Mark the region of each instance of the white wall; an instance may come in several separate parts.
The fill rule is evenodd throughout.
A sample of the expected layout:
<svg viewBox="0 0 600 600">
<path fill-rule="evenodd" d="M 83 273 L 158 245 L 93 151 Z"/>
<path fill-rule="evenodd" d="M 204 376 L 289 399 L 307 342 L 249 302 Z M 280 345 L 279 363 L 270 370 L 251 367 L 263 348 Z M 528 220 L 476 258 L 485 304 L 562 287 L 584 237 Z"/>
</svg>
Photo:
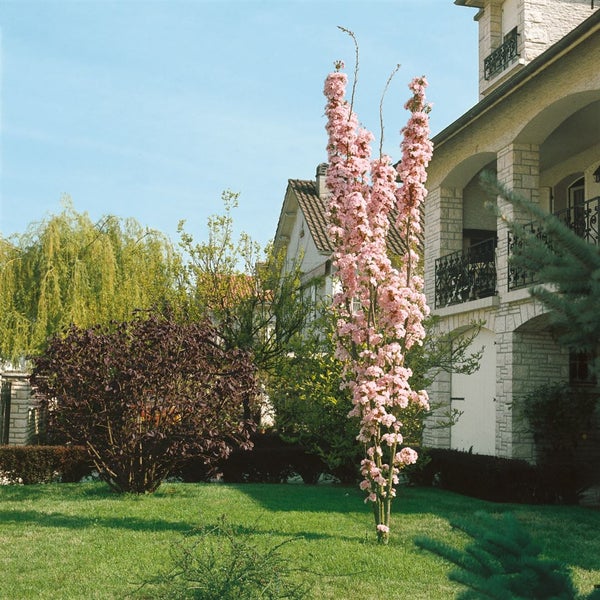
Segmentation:
<svg viewBox="0 0 600 600">
<path fill-rule="evenodd" d="M 493 332 L 487 329 L 482 329 L 470 347 L 469 352 L 478 351 L 483 345 L 484 349 L 478 371 L 471 375 L 466 375 L 453 373 L 451 380 L 452 409 L 457 409 L 463 412 L 456 424 L 451 427 L 451 448 L 459 450 L 472 450 L 475 454 L 495 455 L 496 421 L 495 383 L 496 379 L 496 353 L 494 341 L 495 336 Z"/>
</svg>

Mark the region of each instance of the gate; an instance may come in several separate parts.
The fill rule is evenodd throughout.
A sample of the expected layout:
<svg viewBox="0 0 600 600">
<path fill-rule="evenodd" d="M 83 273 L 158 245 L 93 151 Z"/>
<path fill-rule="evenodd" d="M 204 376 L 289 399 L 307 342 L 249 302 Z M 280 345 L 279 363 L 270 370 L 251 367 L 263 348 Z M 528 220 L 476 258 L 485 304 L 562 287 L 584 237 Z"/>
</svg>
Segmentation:
<svg viewBox="0 0 600 600">
<path fill-rule="evenodd" d="M 9 440 L 10 408 L 11 410 L 11 382 L 7 381 L 2 381 L 0 385 L 0 444 L 8 444 Z"/>
</svg>

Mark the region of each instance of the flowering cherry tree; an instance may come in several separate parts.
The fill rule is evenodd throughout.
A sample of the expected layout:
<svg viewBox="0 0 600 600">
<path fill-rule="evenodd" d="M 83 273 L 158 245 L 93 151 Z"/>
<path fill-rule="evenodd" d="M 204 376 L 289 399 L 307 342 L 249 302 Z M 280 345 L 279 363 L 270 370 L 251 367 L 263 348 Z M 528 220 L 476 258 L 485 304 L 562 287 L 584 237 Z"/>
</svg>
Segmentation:
<svg viewBox="0 0 600 600">
<path fill-rule="evenodd" d="M 334 259 L 341 290 L 334 296 L 334 306 L 337 313 L 337 354 L 344 364 L 343 383 L 352 393 L 353 408 L 348 416 L 360 419 L 360 429 L 357 438 L 365 446 L 365 456 L 361 463 L 362 480 L 360 486 L 373 506 L 378 542 L 387 543 L 389 538 L 391 506 L 401 469 L 417 460 L 417 452 L 403 445 L 401 411 L 412 402 L 428 407 L 427 392 L 410 389 L 411 370 L 405 363 L 406 352 L 415 344 L 421 344 L 425 334 L 422 323 L 428 312 L 423 289 L 423 280 L 417 269 L 419 257 L 417 251 L 418 237 L 421 230 L 420 205 L 425 197 L 426 168 L 432 155 L 428 119 L 430 105 L 426 103 L 424 92 L 427 83 L 424 77 L 414 79 L 409 86 L 412 96 L 405 106 L 411 114 L 403 133 L 401 162 L 395 168 L 390 157 L 383 154 L 372 160 L 370 146 L 374 136 L 359 125 L 351 104 L 345 98 L 348 76 L 341 71 L 344 63 L 336 63 L 336 71 L 326 77 L 325 86 L 329 168 L 327 174 L 327 184 L 330 191 L 329 208 L 330 233 L 336 248 Z M 404 242 L 404 253 L 397 267 L 393 267 L 387 252 L 386 240 L 392 215 L 396 217 L 396 226 Z"/>
</svg>

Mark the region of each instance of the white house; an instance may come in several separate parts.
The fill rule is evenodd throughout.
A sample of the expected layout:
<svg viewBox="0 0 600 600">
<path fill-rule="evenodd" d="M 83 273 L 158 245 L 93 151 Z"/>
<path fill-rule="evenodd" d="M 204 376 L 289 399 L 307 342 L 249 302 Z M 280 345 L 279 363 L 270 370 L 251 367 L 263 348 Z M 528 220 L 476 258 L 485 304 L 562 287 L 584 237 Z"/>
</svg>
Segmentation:
<svg viewBox="0 0 600 600">
<path fill-rule="evenodd" d="M 428 195 L 425 205 L 425 261 L 426 295 L 433 312 L 441 318 L 441 328 L 449 333 L 468 329 L 473 320 L 485 323 L 474 345 L 485 348 L 480 370 L 471 376 L 440 374 L 430 391 L 433 401 L 460 410 L 464 415 L 453 427 L 444 429 L 427 428 L 424 442 L 430 446 L 472 450 L 477 453 L 534 460 L 534 444 L 511 408 L 513 399 L 543 383 L 558 381 L 579 383 L 586 358 L 557 346 L 544 308 L 530 298 L 527 287 L 531 282 L 525 274 L 509 266 L 510 240 L 505 223 L 485 207 L 486 200 L 498 201 L 501 211 L 524 223 L 532 219 L 516 213 L 502 199 L 487 198 L 478 182 L 481 171 L 493 171 L 500 182 L 550 212 L 556 213 L 590 243 L 598 245 L 600 186 L 600 3 L 582 0 L 454 0 L 458 6 L 476 8 L 475 20 L 479 29 L 479 103 L 434 137 L 434 155 L 428 171 Z"/>
<path fill-rule="evenodd" d="M 509 266 L 510 241 L 506 225 L 484 206 L 489 199 L 478 184 L 482 170 L 495 172 L 500 182 L 566 221 L 591 243 L 598 245 L 600 186 L 600 2 L 582 0 L 455 0 L 455 5 L 477 9 L 474 16 L 479 30 L 479 100 L 472 108 L 434 137 L 434 155 L 428 171 L 428 196 L 425 203 L 425 290 L 432 312 L 439 316 L 442 332 L 467 331 L 475 321 L 485 323 L 472 347 L 484 349 L 479 371 L 471 375 L 440 373 L 429 392 L 433 402 L 443 407 L 431 419 L 425 431 L 424 444 L 435 447 L 471 450 L 476 453 L 531 460 L 535 458 L 533 441 L 511 409 L 512 399 L 540 384 L 555 381 L 577 381 L 585 371 L 585 357 L 570 353 L 556 344 L 545 309 L 531 299 L 527 287 L 530 282 L 526 275 Z M 332 291 L 331 262 L 332 247 L 326 231 L 325 206 L 327 191 L 325 185 L 326 164 L 318 166 L 315 180 L 289 180 L 275 236 L 275 248 L 286 248 L 289 263 L 299 259 L 307 281 L 318 275 L 325 276 L 315 295 L 329 297 Z M 451 407 L 462 412 L 461 418 L 450 428 L 435 427 Z M 530 220 L 499 201 L 502 211 L 526 222 Z"/>
</svg>

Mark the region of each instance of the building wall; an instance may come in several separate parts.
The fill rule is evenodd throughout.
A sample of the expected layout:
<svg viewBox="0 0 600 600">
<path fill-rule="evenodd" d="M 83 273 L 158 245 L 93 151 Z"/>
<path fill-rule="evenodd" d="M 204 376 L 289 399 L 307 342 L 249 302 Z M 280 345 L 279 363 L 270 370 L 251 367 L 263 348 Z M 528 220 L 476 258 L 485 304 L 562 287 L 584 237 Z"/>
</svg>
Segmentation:
<svg viewBox="0 0 600 600">
<path fill-rule="evenodd" d="M 585 176 L 587 199 L 600 195 L 600 184 L 593 181 L 593 173 L 600 164 L 598 139 L 582 148 L 574 138 L 562 137 L 561 125 L 587 110 L 592 115 L 600 96 L 600 72 L 594 64 L 600 52 L 600 40 L 597 34 L 535 76 L 535 86 L 530 83 L 517 88 L 500 102 L 489 107 L 478 119 L 436 145 L 433 160 L 428 171 L 429 194 L 425 209 L 425 256 L 426 294 L 430 301 L 435 295 L 435 258 L 461 249 L 463 227 L 469 228 L 484 218 L 473 181 L 484 167 L 495 164 L 499 180 L 529 199 L 549 209 L 553 188 L 570 173 L 574 176 L 579 172 Z M 459 331 L 480 320 L 494 335 L 496 360 L 495 381 L 496 417 L 494 455 L 534 460 L 534 444 L 520 416 L 512 407 L 513 400 L 538 384 L 568 379 L 568 354 L 554 342 L 547 328 L 535 326 L 543 322 L 544 309 L 530 298 L 527 290 L 508 291 L 508 267 L 507 228 L 501 217 L 495 222 L 498 235 L 497 264 L 498 296 L 435 310 L 441 318 L 440 326 L 445 332 Z M 438 428 L 447 413 L 452 395 L 452 377 L 444 372 L 429 390 L 433 404 L 439 407 L 428 423 L 424 438 L 426 444 L 439 447 L 452 447 L 451 428 Z M 512 205 L 499 203 L 500 213 L 510 218 L 532 220 L 530 216 L 514 214 Z M 556 149 L 548 146 L 553 134 L 562 153 L 550 160 Z M 583 133 L 587 125 L 581 119 L 575 123 Z"/>
<path fill-rule="evenodd" d="M 512 301 L 500 304 L 498 298 L 486 298 L 435 311 L 441 318 L 438 326 L 440 332 L 458 332 L 470 330 L 474 323 L 483 323 L 482 333 L 473 341 L 472 348 L 488 347 L 488 355 L 482 363 L 484 371 L 474 374 L 473 381 L 467 385 L 454 375 L 442 373 L 428 390 L 432 405 L 437 407 L 427 423 L 423 443 L 434 447 L 459 448 L 473 446 L 474 453 L 482 448 L 497 456 L 535 460 L 534 444 L 520 414 L 512 406 L 514 399 L 543 383 L 568 380 L 568 352 L 557 345 L 547 327 L 545 308 L 530 298 L 526 289 L 512 292 Z M 472 395 L 472 413 L 468 417 L 469 423 L 477 422 L 477 410 L 481 410 L 481 418 L 486 418 L 492 393 L 495 413 L 495 429 L 493 443 L 487 445 L 479 440 L 477 432 L 473 433 L 472 443 L 463 440 L 465 433 L 459 419 L 457 430 L 462 437 L 460 443 L 452 439 L 452 427 L 439 427 L 447 420 L 450 399 L 465 390 Z M 496 371 L 490 376 L 487 363 L 493 355 Z M 478 408 L 475 404 L 479 397 L 483 404 Z M 453 408 L 461 409 L 461 403 L 454 403 Z M 458 380 L 460 387 L 452 386 Z"/>
<path fill-rule="evenodd" d="M 524 0 L 523 21 L 521 25 L 523 33 L 523 42 L 522 57 L 528 62 L 538 56 L 551 45 L 558 41 L 593 13 L 598 7 L 592 8 L 591 0 Z"/>
<path fill-rule="evenodd" d="M 546 50 L 591 15 L 599 6 L 592 7 L 590 0 L 488 0 L 477 18 L 479 25 L 479 88 L 481 96 L 485 96 L 508 78 Z M 484 61 L 493 51 L 502 45 L 504 37 L 516 26 L 518 33 L 518 59 L 488 81 L 484 77 Z"/>
</svg>

